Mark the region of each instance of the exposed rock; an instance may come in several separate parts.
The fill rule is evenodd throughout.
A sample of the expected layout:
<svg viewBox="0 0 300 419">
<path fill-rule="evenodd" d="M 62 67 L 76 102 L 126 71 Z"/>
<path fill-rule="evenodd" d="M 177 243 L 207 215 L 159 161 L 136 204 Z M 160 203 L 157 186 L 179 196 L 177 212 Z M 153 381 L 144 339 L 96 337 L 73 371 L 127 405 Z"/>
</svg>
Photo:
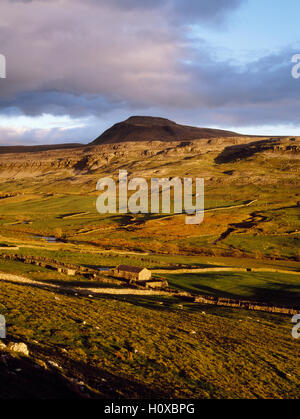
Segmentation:
<svg viewBox="0 0 300 419">
<path fill-rule="evenodd" d="M 0 339 L 0 350 L 6 349 L 7 347 Z"/>
<path fill-rule="evenodd" d="M 48 365 L 52 366 L 51 367 L 60 369 L 60 367 L 55 361 L 49 360 L 51 361 L 47 361 Z"/>
<path fill-rule="evenodd" d="M 47 364 L 42 360 L 38 359 L 34 362 L 36 362 L 37 367 L 44 368 L 42 369 L 47 369 Z"/>
<path fill-rule="evenodd" d="M 16 352 L 22 354 L 26 356 L 29 356 L 29 352 L 28 348 L 26 344 L 21 342 L 19 343 L 14 343 L 10 342 L 8 345 L 8 349 L 12 350 L 10 351 Z"/>
</svg>

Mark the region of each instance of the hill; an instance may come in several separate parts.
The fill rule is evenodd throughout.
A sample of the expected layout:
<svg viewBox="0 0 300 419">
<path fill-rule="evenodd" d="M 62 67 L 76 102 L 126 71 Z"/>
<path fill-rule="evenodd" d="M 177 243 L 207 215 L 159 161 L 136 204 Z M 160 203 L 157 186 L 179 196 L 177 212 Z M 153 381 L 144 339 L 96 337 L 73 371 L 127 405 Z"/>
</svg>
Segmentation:
<svg viewBox="0 0 300 419">
<path fill-rule="evenodd" d="M 180 125 L 170 120 L 156 117 L 140 116 L 134 116 L 124 121 L 116 124 L 91 143 L 93 145 L 107 144 L 124 142 L 147 141 L 175 141 L 194 140 L 221 137 L 240 137 L 241 135 L 233 132 L 215 129 L 191 127 L 191 126 Z"/>
</svg>

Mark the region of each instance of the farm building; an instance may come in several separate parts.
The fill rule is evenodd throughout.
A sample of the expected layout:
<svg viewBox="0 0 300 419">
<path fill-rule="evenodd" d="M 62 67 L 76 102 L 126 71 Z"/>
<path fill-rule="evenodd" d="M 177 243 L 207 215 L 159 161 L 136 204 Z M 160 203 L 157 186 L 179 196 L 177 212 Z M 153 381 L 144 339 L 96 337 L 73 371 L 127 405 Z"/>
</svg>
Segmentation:
<svg viewBox="0 0 300 419">
<path fill-rule="evenodd" d="M 117 277 L 127 279 L 130 281 L 135 281 L 137 282 L 142 281 L 146 281 L 151 280 L 152 276 L 152 275 L 151 271 L 146 268 L 132 266 L 122 265 L 118 265 L 114 270 L 114 276 Z"/>
</svg>

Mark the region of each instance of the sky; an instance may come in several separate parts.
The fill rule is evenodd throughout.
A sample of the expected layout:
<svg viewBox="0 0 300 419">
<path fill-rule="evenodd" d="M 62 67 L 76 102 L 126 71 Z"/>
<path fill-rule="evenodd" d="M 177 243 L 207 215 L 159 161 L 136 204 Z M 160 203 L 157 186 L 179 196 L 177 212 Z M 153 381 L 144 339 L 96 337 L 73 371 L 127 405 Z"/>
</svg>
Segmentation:
<svg viewBox="0 0 300 419">
<path fill-rule="evenodd" d="M 6 78 L 0 78 L 0 145 L 17 145 L 48 144 L 73 142 L 88 143 L 112 125 L 133 115 L 147 115 L 165 117 L 182 124 L 227 129 L 247 134 L 274 135 L 300 135 L 300 79 L 292 78 L 292 57 L 300 52 L 300 34 L 298 20 L 300 13 L 300 0 L 188 0 L 0 0 L 0 53 L 6 58 Z"/>
</svg>

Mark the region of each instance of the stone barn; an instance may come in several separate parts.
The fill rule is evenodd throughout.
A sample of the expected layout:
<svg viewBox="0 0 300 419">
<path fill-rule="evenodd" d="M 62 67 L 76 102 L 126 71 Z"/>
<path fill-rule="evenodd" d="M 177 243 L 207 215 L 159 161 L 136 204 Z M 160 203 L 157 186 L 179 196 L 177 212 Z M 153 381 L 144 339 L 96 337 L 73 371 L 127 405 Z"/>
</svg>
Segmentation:
<svg viewBox="0 0 300 419">
<path fill-rule="evenodd" d="M 138 282 L 151 280 L 152 276 L 152 275 L 151 271 L 146 268 L 132 266 L 122 265 L 118 265 L 114 270 L 114 276 L 117 277 L 127 279 L 130 281 Z"/>
</svg>

